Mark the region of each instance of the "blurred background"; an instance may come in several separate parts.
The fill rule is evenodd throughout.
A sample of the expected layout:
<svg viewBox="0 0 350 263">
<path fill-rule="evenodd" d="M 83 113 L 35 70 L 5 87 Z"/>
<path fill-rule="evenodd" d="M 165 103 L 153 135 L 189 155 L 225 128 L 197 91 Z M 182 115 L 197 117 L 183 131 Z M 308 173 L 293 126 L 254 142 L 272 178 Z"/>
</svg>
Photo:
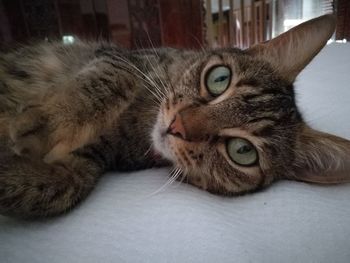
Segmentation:
<svg viewBox="0 0 350 263">
<path fill-rule="evenodd" d="M 59 40 L 66 44 L 73 43 L 77 38 L 82 39 L 94 40 L 105 39 L 127 48 L 143 48 L 163 46 L 186 48 L 217 47 L 234 46 L 243 48 L 259 42 L 268 40 L 275 36 L 308 19 L 328 13 L 336 12 L 338 21 L 337 29 L 333 39 L 342 42 L 350 41 L 350 0 L 344 0 L 128 0 L 0 0 L 0 48 L 16 43 L 23 43 L 39 39 L 48 41 Z"/>
</svg>

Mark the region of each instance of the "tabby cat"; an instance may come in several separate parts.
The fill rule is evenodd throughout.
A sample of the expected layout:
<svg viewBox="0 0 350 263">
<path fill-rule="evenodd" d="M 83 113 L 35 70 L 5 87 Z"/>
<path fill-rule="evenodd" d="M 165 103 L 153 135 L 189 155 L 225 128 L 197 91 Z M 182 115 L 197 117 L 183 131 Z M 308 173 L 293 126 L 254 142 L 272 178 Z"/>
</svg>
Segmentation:
<svg viewBox="0 0 350 263">
<path fill-rule="evenodd" d="M 70 45 L 46 43 L 25 47 L 0 56 L 0 213 L 6 215 L 33 217 L 55 215 L 67 211 L 88 195 L 101 175 L 109 170 L 132 170 L 170 164 L 174 166 L 173 179 L 180 176 L 190 183 L 210 192 L 223 195 L 236 195 L 254 191 L 268 185 L 275 180 L 284 178 L 319 183 L 333 183 L 346 182 L 350 177 L 350 141 L 314 130 L 305 124 L 296 106 L 293 88 L 293 83 L 298 74 L 324 46 L 334 31 L 335 21 L 333 16 L 327 15 L 306 22 L 270 41 L 242 50 L 232 48 L 196 51 L 164 48 L 152 50 L 127 51 L 106 43 L 86 43 L 80 42 Z"/>
</svg>

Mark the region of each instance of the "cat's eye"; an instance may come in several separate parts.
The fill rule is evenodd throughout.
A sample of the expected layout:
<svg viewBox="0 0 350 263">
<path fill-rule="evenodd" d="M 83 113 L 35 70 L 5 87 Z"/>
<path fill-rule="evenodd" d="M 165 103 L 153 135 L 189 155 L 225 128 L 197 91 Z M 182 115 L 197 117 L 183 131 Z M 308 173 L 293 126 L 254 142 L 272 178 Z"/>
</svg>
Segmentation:
<svg viewBox="0 0 350 263">
<path fill-rule="evenodd" d="M 231 79 L 231 71 L 228 67 L 224 66 L 216 66 L 211 69 L 207 74 L 206 81 L 206 87 L 209 93 L 214 96 L 218 96 L 222 94 L 228 87 Z"/>
<path fill-rule="evenodd" d="M 227 151 L 227 152 L 231 160 L 235 163 L 242 166 L 251 166 L 256 164 L 258 160 L 258 154 L 256 148 L 247 140 L 240 138 L 229 138 L 226 145 Z"/>
</svg>

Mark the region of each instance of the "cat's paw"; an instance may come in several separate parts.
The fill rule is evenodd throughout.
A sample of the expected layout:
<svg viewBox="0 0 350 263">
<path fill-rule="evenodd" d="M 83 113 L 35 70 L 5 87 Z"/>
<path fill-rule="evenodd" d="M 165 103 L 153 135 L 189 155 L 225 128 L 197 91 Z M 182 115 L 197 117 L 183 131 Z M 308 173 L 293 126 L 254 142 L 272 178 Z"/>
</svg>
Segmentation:
<svg viewBox="0 0 350 263">
<path fill-rule="evenodd" d="M 11 141 L 11 148 L 16 154 L 21 156 L 26 155 L 38 157 L 42 157 L 49 151 L 48 146 L 49 128 L 48 121 L 49 121 L 48 117 L 40 107 L 41 106 L 36 106 L 27 108 L 20 113 L 10 122 L 9 129 L 9 134 Z"/>
</svg>

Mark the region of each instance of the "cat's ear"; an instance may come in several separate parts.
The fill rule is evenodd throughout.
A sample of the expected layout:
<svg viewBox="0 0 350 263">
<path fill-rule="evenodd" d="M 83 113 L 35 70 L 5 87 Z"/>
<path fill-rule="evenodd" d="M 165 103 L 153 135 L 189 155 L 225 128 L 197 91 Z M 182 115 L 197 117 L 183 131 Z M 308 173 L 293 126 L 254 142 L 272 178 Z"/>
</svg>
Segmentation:
<svg viewBox="0 0 350 263">
<path fill-rule="evenodd" d="M 350 182 L 350 141 L 339 137 L 311 129 L 310 127 L 305 126 L 302 131 L 297 141 L 294 164 L 293 174 L 291 179 L 308 182 L 324 184 L 332 184 L 337 183 Z"/>
<path fill-rule="evenodd" d="M 246 50 L 250 55 L 257 56 L 271 63 L 274 68 L 279 71 L 282 76 L 288 81 L 293 82 L 299 73 L 325 45 L 334 32 L 336 23 L 336 19 L 334 15 L 326 15 L 310 20 L 299 25 L 271 40 L 263 43 L 258 44 Z"/>
</svg>

